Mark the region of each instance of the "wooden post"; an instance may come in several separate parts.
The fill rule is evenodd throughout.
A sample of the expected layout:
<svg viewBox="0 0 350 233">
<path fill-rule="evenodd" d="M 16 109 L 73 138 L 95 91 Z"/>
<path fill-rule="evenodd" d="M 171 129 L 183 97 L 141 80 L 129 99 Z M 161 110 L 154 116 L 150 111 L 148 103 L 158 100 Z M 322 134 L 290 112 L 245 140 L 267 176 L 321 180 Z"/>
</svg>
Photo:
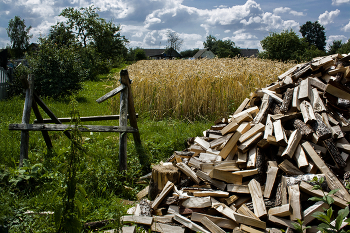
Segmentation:
<svg viewBox="0 0 350 233">
<path fill-rule="evenodd" d="M 37 119 L 38 124 L 39 123 L 43 123 L 44 122 L 38 107 L 38 105 L 37 105 L 35 100 L 33 100 L 32 104 L 33 112 L 34 112 Z M 41 131 L 45 142 L 47 146 L 48 150 L 52 150 L 53 146 L 51 140 L 47 131 Z"/>
<path fill-rule="evenodd" d="M 29 124 L 31 111 L 33 99 L 33 88 L 34 84 L 32 79 L 32 75 L 28 75 L 28 81 L 29 85 L 27 87 L 24 83 L 25 91 L 26 93 L 24 106 L 22 120 L 22 124 Z M 19 166 L 20 168 L 23 164 L 23 160 L 28 158 L 29 138 L 29 131 L 22 131 L 21 134 L 20 158 Z M 27 82 L 26 81 L 24 77 L 23 83 Z"/>
<path fill-rule="evenodd" d="M 122 132 L 121 134 L 120 132 L 119 151 L 119 169 L 120 171 L 127 170 L 127 134 L 126 132 Z M 127 125 L 128 102 L 128 89 L 126 88 L 121 92 L 120 99 L 120 111 L 119 126 L 126 127 Z"/>
</svg>

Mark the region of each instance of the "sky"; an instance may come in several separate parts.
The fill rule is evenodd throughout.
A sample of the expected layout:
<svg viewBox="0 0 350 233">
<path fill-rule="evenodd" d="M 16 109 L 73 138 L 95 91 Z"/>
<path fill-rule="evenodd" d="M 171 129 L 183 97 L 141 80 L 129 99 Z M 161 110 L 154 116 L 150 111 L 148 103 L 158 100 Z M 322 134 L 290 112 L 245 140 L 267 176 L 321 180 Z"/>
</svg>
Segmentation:
<svg viewBox="0 0 350 233">
<path fill-rule="evenodd" d="M 38 42 L 38 38 L 47 35 L 51 26 L 67 19 L 58 16 L 64 8 L 69 7 L 80 8 L 92 5 L 99 8 L 98 12 L 101 17 L 116 24 L 121 26 L 121 34 L 129 40 L 128 47 L 155 48 L 165 48 L 167 44 L 167 30 L 176 31 L 183 41 L 180 51 L 203 47 L 203 43 L 208 35 L 213 35 L 218 39 L 225 40 L 230 39 L 240 48 L 261 49 L 260 41 L 273 32 L 279 33 L 283 30 L 292 29 L 301 37 L 299 30 L 302 25 L 308 21 L 317 21 L 324 26 L 328 45 L 335 40 L 342 40 L 343 43 L 350 39 L 350 0 L 310 0 L 296 1 L 287 0 L 185 0 L 58 0 L 0 0 L 0 48 L 4 48 L 11 43 L 6 30 L 10 19 L 19 16 L 24 19 L 27 26 L 33 26 L 29 33 L 33 35 L 31 42 Z"/>
</svg>

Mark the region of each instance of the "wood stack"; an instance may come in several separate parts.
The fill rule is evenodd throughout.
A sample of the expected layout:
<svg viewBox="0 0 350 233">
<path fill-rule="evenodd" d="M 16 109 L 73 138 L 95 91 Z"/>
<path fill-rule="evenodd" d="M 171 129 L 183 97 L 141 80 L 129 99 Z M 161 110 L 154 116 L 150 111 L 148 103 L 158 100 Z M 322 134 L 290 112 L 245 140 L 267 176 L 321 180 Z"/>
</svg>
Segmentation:
<svg viewBox="0 0 350 233">
<path fill-rule="evenodd" d="M 278 77 L 278 81 L 251 94 L 251 98 L 245 100 L 231 116 L 217 120 L 211 128 L 203 132 L 203 137 L 196 137 L 185 151 L 175 152 L 164 165 L 177 167 L 181 174 L 180 182 L 167 181 L 160 193 L 150 205 L 153 216 L 148 216 L 147 225 L 155 232 L 184 232 L 185 227 L 197 232 L 233 232 L 237 231 L 254 232 L 282 232 L 278 229 L 295 229 L 292 223 L 299 219 L 303 220 L 305 226 L 311 226 L 306 232 L 317 232 L 316 226 L 320 223 L 311 215 L 316 211 L 323 211 L 327 206 L 322 202 L 307 201 L 310 196 L 324 196 L 321 190 L 313 190 L 309 181 L 316 175 L 325 177 L 329 190 L 339 189 L 334 196 L 336 208 L 345 208 L 350 200 L 350 195 L 344 184 L 348 179 L 350 168 L 348 160 L 350 149 L 349 139 L 350 123 L 349 119 L 350 95 L 350 55 L 335 55 L 316 58 L 311 62 L 297 65 Z M 141 215 L 137 211 L 132 213 L 134 219 L 140 218 L 140 222 L 145 221 Z"/>
</svg>

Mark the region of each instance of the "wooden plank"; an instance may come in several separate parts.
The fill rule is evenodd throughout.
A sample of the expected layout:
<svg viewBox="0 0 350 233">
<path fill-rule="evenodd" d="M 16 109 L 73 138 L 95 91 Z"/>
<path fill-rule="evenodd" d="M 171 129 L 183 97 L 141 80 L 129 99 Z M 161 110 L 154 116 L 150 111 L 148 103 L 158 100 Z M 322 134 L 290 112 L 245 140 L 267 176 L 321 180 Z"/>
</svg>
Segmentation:
<svg viewBox="0 0 350 233">
<path fill-rule="evenodd" d="M 318 201 L 313 205 L 309 207 L 303 211 L 303 219 L 304 223 L 302 224 L 306 225 L 312 221 L 316 218 L 313 216 L 314 213 L 319 211 L 321 212 L 325 211 L 322 209 L 327 209 L 329 208 L 328 204 L 322 201 Z"/>
<path fill-rule="evenodd" d="M 228 156 L 231 151 L 236 145 L 238 141 L 241 136 L 241 133 L 237 132 L 230 138 L 230 139 L 226 144 L 224 148 L 220 151 L 219 155 L 224 159 Z"/>
<path fill-rule="evenodd" d="M 224 233 L 226 232 L 222 229 L 208 218 L 207 217 L 203 217 L 201 221 L 202 224 L 209 229 L 210 232 L 215 233 Z"/>
<path fill-rule="evenodd" d="M 305 174 L 301 171 L 290 162 L 289 160 L 285 159 L 283 162 L 278 165 L 278 168 L 285 172 L 286 174 L 291 175 L 301 175 Z"/>
<path fill-rule="evenodd" d="M 287 157 L 292 158 L 297 148 L 302 137 L 302 136 L 299 130 L 297 129 L 293 131 L 289 138 L 287 147 L 286 148 L 283 152 L 282 155 L 282 157 Z"/>
<path fill-rule="evenodd" d="M 242 143 L 255 135 L 260 132 L 264 131 L 265 129 L 265 125 L 261 123 L 256 124 L 254 127 L 253 127 L 250 129 L 239 138 L 239 142 Z"/>
<path fill-rule="evenodd" d="M 281 120 L 276 120 L 273 124 L 274 132 L 276 140 L 277 143 L 282 146 L 286 146 L 288 144 L 288 140 L 285 133 L 284 129 L 282 125 Z"/>
<path fill-rule="evenodd" d="M 264 200 L 263 199 L 263 195 L 261 189 L 260 183 L 258 182 L 254 179 L 253 179 L 249 182 L 248 186 L 252 199 L 253 202 L 254 212 L 258 218 L 263 217 L 267 215 L 267 212 Z"/>
<path fill-rule="evenodd" d="M 79 118 L 81 122 L 92 121 L 97 121 L 114 120 L 119 120 L 120 116 L 121 115 L 104 115 L 102 116 L 89 116 L 81 117 Z M 47 123 L 45 124 L 51 123 L 55 123 L 55 121 L 51 119 L 47 118 L 48 119 L 43 119 L 43 122 L 39 122 L 38 119 L 35 119 L 34 121 L 35 125 L 37 123 Z M 63 118 L 57 118 L 63 123 L 65 123 L 73 121 L 74 123 L 74 119 L 73 119 L 69 117 L 65 117 Z M 136 114 L 136 117 L 138 117 L 138 114 Z M 128 115 L 128 120 L 129 118 L 129 113 Z"/>
<path fill-rule="evenodd" d="M 200 181 L 195 172 L 190 169 L 185 163 L 181 162 L 182 163 L 177 163 L 176 166 L 186 175 L 190 178 L 197 184 L 201 183 L 200 182 Z"/>
<path fill-rule="evenodd" d="M 289 202 L 289 203 L 293 210 L 292 214 L 290 215 L 290 219 L 294 221 L 298 219 L 302 219 L 300 196 L 299 185 L 297 184 L 295 185 L 288 186 Z"/>
<path fill-rule="evenodd" d="M 202 179 L 210 183 L 216 187 L 221 190 L 225 190 L 226 186 L 227 185 L 223 182 L 217 180 L 213 180 L 210 176 L 199 170 L 196 173 L 197 176 Z"/>
<path fill-rule="evenodd" d="M 114 96 L 124 90 L 127 87 L 123 84 L 121 84 L 121 85 L 111 91 L 107 93 L 103 96 L 97 99 L 96 101 L 97 103 L 101 103 L 106 100 Z"/>
<path fill-rule="evenodd" d="M 319 197 L 323 197 L 323 196 L 328 194 L 328 192 L 323 192 L 320 190 L 314 190 L 312 185 L 309 184 L 303 181 L 302 180 L 299 186 L 300 190 L 313 196 Z M 333 195 L 330 196 L 334 199 L 334 204 L 342 208 L 345 208 L 347 205 L 348 207 L 347 201 L 345 201 L 345 200 Z"/>
<path fill-rule="evenodd" d="M 238 223 L 243 223 L 250 226 L 256 227 L 262 229 L 266 229 L 266 223 L 260 220 L 255 219 L 248 216 L 243 215 L 238 213 L 231 209 L 227 206 L 222 203 L 221 203 L 214 199 L 212 199 L 212 207 L 225 216 L 229 218 Z"/>
<path fill-rule="evenodd" d="M 129 223 L 133 223 L 145 225 L 150 226 L 152 225 L 153 219 L 152 217 L 144 216 L 126 215 L 125 215 L 121 217 L 121 221 L 125 224 Z"/>
<path fill-rule="evenodd" d="M 231 219 L 209 215 L 195 212 L 193 212 L 191 216 L 191 220 L 197 222 L 201 222 L 201 220 L 205 217 L 209 219 L 217 225 L 222 228 L 229 229 L 233 229 L 239 226 L 236 222 Z"/>
<path fill-rule="evenodd" d="M 186 227 L 196 232 L 210 233 L 210 232 L 204 229 L 204 228 L 188 219 L 185 217 L 177 213 L 174 213 L 174 220 L 180 223 Z"/>
<path fill-rule="evenodd" d="M 326 165 L 324 162 L 315 151 L 312 147 L 309 142 L 305 142 L 301 144 L 303 145 L 302 146 L 305 151 L 310 157 L 319 169 L 326 177 L 327 183 L 331 189 L 331 190 L 340 188 L 339 189 L 339 190 L 335 195 L 349 202 L 350 202 L 350 194 L 349 194 L 344 186 Z"/>
<path fill-rule="evenodd" d="M 194 196 L 196 197 L 191 197 L 185 200 L 181 205 L 187 208 L 206 208 L 211 206 L 211 201 L 210 197 L 200 197 Z"/>
<path fill-rule="evenodd" d="M 9 130 L 13 130 L 34 131 L 68 131 L 72 130 L 73 127 L 74 129 L 74 125 L 66 124 L 9 124 Z M 132 127 L 128 126 L 110 126 L 90 125 L 82 125 L 77 128 L 82 132 L 124 132 L 131 133 L 136 131 L 137 130 Z"/>
<path fill-rule="evenodd" d="M 268 165 L 266 181 L 264 192 L 264 197 L 269 198 L 270 198 L 273 187 L 277 176 L 278 170 L 277 162 L 275 161 L 268 161 Z"/>
<path fill-rule="evenodd" d="M 152 209 L 155 210 L 161 202 L 170 192 L 171 191 L 173 190 L 174 184 L 172 182 L 168 181 L 162 191 L 154 201 L 152 205 Z"/>
<path fill-rule="evenodd" d="M 31 110 L 33 101 L 34 85 L 34 81 L 32 75 L 28 75 L 28 79 L 24 78 L 22 78 L 22 82 L 26 82 L 29 84 L 28 85 L 25 89 L 25 100 L 23 109 L 22 120 L 22 124 L 28 124 L 30 120 Z M 21 134 L 20 155 L 19 167 L 22 167 L 24 159 L 28 159 L 29 141 L 29 132 L 27 131 L 23 131 L 22 129 Z"/>
<path fill-rule="evenodd" d="M 273 207 L 275 208 L 270 208 L 268 212 L 268 215 L 272 215 L 280 217 L 286 217 L 292 214 L 293 210 L 290 204 L 284 204 L 284 205 Z"/>
<path fill-rule="evenodd" d="M 218 179 L 219 180 L 224 181 L 227 183 L 242 184 L 242 176 L 240 175 L 236 175 L 231 173 L 233 172 L 223 171 L 216 168 L 215 167 L 209 175 L 212 178 Z"/>
</svg>

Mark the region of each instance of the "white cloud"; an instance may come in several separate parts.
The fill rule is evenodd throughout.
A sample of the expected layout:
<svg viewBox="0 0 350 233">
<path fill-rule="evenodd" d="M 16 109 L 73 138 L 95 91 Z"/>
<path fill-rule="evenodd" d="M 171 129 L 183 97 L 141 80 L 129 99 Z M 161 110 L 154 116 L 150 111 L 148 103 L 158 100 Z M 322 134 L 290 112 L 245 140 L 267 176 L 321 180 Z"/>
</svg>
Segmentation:
<svg viewBox="0 0 350 233">
<path fill-rule="evenodd" d="M 292 9 L 289 13 L 295 16 L 303 16 L 306 15 L 302 12 L 298 12 L 293 10 Z"/>
<path fill-rule="evenodd" d="M 340 30 L 347 32 L 350 31 L 350 20 L 349 23 Z"/>
<path fill-rule="evenodd" d="M 274 14 L 280 14 L 288 12 L 292 9 L 288 7 L 278 7 L 280 8 L 275 8 L 273 11 Z"/>
<path fill-rule="evenodd" d="M 230 30 L 225 30 L 224 33 L 228 33 L 232 31 Z"/>
<path fill-rule="evenodd" d="M 346 3 L 350 3 L 350 0 L 332 0 L 332 5 L 340 5 Z"/>
<path fill-rule="evenodd" d="M 323 25 L 327 25 L 328 24 L 333 23 L 334 18 L 340 14 L 340 10 L 336 9 L 335 11 L 331 11 L 331 12 L 326 11 L 319 16 L 319 23 Z"/>
</svg>

